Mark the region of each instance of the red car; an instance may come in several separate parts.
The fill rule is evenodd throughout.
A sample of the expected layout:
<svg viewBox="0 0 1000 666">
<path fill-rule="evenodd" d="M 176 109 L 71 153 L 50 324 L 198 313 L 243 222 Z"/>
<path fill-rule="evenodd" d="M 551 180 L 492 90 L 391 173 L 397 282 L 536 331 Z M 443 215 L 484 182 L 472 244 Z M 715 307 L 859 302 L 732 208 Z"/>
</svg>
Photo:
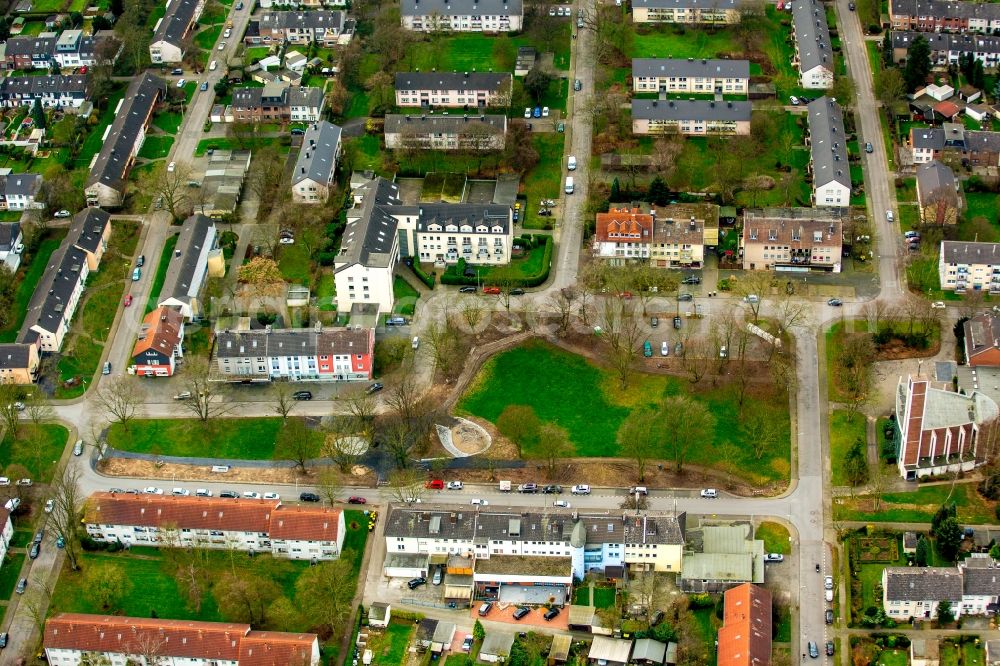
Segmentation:
<svg viewBox="0 0 1000 666">
<path fill-rule="evenodd" d="M 367 501 L 366 498 L 358 496 L 350 496 L 347 501 L 350 504 L 366 504 Z"/>
<path fill-rule="evenodd" d="M 483 294 L 490 294 L 497 295 L 501 293 L 500 287 L 494 286 L 488 286 L 483 288 Z"/>
<path fill-rule="evenodd" d="M 444 489 L 444 481 L 439 479 L 435 479 L 430 481 L 426 483 L 426 488 L 431 489 Z"/>
<path fill-rule="evenodd" d="M 124 307 L 128 307 L 132 304 L 133 298 L 132 294 L 127 294 L 124 301 Z"/>
<path fill-rule="evenodd" d="M 621 293 L 621 298 L 625 299 L 626 300 L 631 300 L 633 296 L 632 292 L 628 291 L 625 291 Z"/>
</svg>

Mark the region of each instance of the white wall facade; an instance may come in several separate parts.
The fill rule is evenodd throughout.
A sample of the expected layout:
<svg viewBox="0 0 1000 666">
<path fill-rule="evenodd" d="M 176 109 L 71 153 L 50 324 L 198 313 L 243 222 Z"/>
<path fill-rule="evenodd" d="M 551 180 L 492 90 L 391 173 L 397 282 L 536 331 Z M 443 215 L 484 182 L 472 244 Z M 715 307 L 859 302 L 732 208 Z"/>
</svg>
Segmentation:
<svg viewBox="0 0 1000 666">
<path fill-rule="evenodd" d="M 800 83 L 803 88 L 808 89 L 828 89 L 832 87 L 834 78 L 833 73 L 830 69 L 820 66 L 816 66 L 809 70 L 800 72 Z"/>
<path fill-rule="evenodd" d="M 739 78 L 713 77 L 633 77 L 633 91 L 638 92 L 701 93 L 713 93 L 717 90 L 721 90 L 725 94 L 748 94 L 749 79 Z"/>
<path fill-rule="evenodd" d="M 382 312 L 391 312 L 394 303 L 393 286 L 393 273 L 399 257 L 397 241 L 394 245 L 393 259 L 388 267 L 367 267 L 356 264 L 335 272 L 337 307 L 340 312 L 349 312 L 353 303 L 377 303 Z"/>
<path fill-rule="evenodd" d="M 465 32 L 516 32 L 522 29 L 522 17 L 519 13 L 512 15 L 422 15 L 418 16 L 406 15 L 402 16 L 402 26 L 408 30 L 428 32 L 446 31 Z"/>
<path fill-rule="evenodd" d="M 48 663 L 54 666 L 77 666 L 82 663 L 85 656 L 89 658 L 95 653 L 85 653 L 78 650 L 46 648 L 45 652 Z M 156 666 L 238 666 L 238 661 L 232 661 L 213 659 L 205 659 L 182 657 L 170 657 L 158 656 Z M 129 666 L 138 662 L 131 660 L 134 656 L 117 653 L 102 653 L 110 662 L 110 666 Z"/>
<path fill-rule="evenodd" d="M 821 186 L 814 187 L 813 197 L 815 206 L 846 207 L 850 205 L 850 197 L 851 193 L 849 188 L 838 182 L 833 181 Z"/>
</svg>

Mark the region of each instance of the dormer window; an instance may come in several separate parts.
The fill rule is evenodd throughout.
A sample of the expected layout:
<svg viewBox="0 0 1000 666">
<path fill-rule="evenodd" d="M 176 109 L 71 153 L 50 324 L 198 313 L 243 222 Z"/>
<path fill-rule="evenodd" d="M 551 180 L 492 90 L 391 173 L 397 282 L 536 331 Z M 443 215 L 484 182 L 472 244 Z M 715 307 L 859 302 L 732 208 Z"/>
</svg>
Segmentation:
<svg viewBox="0 0 1000 666">
<path fill-rule="evenodd" d="M 768 233 L 768 240 L 771 241 L 776 241 L 777 239 L 777 230 L 770 229 Z"/>
</svg>

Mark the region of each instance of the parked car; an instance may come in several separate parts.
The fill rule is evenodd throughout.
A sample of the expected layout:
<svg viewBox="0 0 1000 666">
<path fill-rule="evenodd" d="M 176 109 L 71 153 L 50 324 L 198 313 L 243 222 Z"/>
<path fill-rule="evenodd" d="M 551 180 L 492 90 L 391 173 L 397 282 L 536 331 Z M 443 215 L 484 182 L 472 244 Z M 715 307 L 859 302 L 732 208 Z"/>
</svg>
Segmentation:
<svg viewBox="0 0 1000 666">
<path fill-rule="evenodd" d="M 582 81 L 579 79 L 575 79 L 574 84 L 574 91 L 578 91 L 582 90 Z"/>
<path fill-rule="evenodd" d="M 682 284 L 687 285 L 693 285 L 701 283 L 701 278 L 697 276 L 688 276 L 682 280 Z"/>
<path fill-rule="evenodd" d="M 439 479 L 432 479 L 425 484 L 425 487 L 428 489 L 440 490 L 445 488 L 444 481 Z"/>
<path fill-rule="evenodd" d="M 709 498 L 714 499 L 718 497 L 718 493 L 717 489 L 711 488 L 701 489 L 700 496 L 702 498 Z"/>
<path fill-rule="evenodd" d="M 234 499 L 239 497 L 239 493 L 237 491 L 229 490 L 224 490 L 219 492 L 219 498 L 225 498 Z"/>
<path fill-rule="evenodd" d="M 765 562 L 783 562 L 784 556 L 779 553 L 767 553 L 765 556 Z"/>
<path fill-rule="evenodd" d="M 936 301 L 931 303 L 931 308 L 936 309 L 944 309 L 946 306 L 944 302 L 942 301 Z"/>
<path fill-rule="evenodd" d="M 350 496 L 347 501 L 350 504 L 357 504 L 362 505 L 367 503 L 366 498 L 359 496 Z"/>
<path fill-rule="evenodd" d="M 652 318 L 651 316 L 650 324 L 652 328 L 657 328 L 659 322 L 657 317 L 653 316 Z"/>
<path fill-rule="evenodd" d="M 11 480 L 7 477 L 0 477 L 0 486 L 7 486 L 11 485 Z"/>
<path fill-rule="evenodd" d="M 70 217 L 71 214 L 69 210 L 62 209 L 54 213 L 54 217 L 59 218 L 65 218 Z"/>
<path fill-rule="evenodd" d="M 632 495 L 638 494 L 643 496 L 648 495 L 648 488 L 644 486 L 635 486 L 630 488 L 629 494 Z"/>
<path fill-rule="evenodd" d="M 673 320 L 673 327 L 676 329 L 680 329 L 682 325 L 682 321 L 680 316 L 674 316 L 672 322 Z"/>
<path fill-rule="evenodd" d="M 554 607 L 547 611 L 543 616 L 546 621 L 550 621 L 559 615 L 561 609 Z"/>
<path fill-rule="evenodd" d="M 143 492 L 144 494 L 163 495 L 163 489 L 154 486 L 144 487 Z"/>
<path fill-rule="evenodd" d="M 536 493 L 538 489 L 537 484 L 529 482 L 518 486 L 518 492 L 525 493 Z"/>
<path fill-rule="evenodd" d="M 828 641 L 825 646 L 825 652 L 827 656 L 833 656 L 835 653 L 835 645 L 833 641 Z"/>
<path fill-rule="evenodd" d="M 40 553 L 40 543 L 33 543 L 29 551 L 29 558 L 32 560 L 36 559 Z"/>
<path fill-rule="evenodd" d="M 199 497 L 212 497 L 213 495 L 212 491 L 207 489 L 200 488 L 195 490 L 195 495 Z"/>
<path fill-rule="evenodd" d="M 818 658 L 819 654 L 817 644 L 813 641 L 808 641 L 808 650 L 810 658 Z"/>
<path fill-rule="evenodd" d="M 501 294 L 501 289 L 497 286 L 487 286 L 482 289 L 484 294 L 497 295 Z"/>
<path fill-rule="evenodd" d="M 669 345 L 668 341 L 664 340 L 661 344 L 660 352 L 661 356 L 665 357 L 669 355 Z"/>
<path fill-rule="evenodd" d="M 473 498 L 470 503 L 473 506 L 487 506 L 490 504 L 487 500 L 479 498 Z"/>
<path fill-rule="evenodd" d="M 461 293 L 476 293 L 477 289 L 475 286 L 464 286 L 459 289 L 460 294 Z"/>
<path fill-rule="evenodd" d="M 834 586 L 833 580 L 833 576 L 825 576 L 824 583 L 824 588 L 827 590 L 832 590 Z"/>
<path fill-rule="evenodd" d="M 485 617 L 489 613 L 493 606 L 493 602 L 485 602 L 480 606 L 478 610 L 478 614 Z"/>
<path fill-rule="evenodd" d="M 110 361 L 106 361 L 103 366 L 102 371 L 102 375 L 110 375 L 112 371 L 112 365 Z"/>
<path fill-rule="evenodd" d="M 312 391 L 304 390 L 293 392 L 292 397 L 296 400 L 303 400 L 307 401 L 312 399 L 313 396 L 311 392 Z"/>
<path fill-rule="evenodd" d="M 24 478 L 17 480 L 16 485 L 22 487 L 29 487 L 33 485 L 32 479 L 28 478 Z"/>
<path fill-rule="evenodd" d="M 186 400 L 192 398 L 192 393 L 189 391 L 183 391 L 173 396 L 173 400 Z"/>
<path fill-rule="evenodd" d="M 7 646 L 8 640 L 8 633 L 6 632 L 2 632 L 4 633 L 0 633 L 0 649 L 4 648 Z"/>
<path fill-rule="evenodd" d="M 448 490 L 463 490 L 463 481 L 449 481 L 446 486 Z"/>
<path fill-rule="evenodd" d="M 15 497 L 10 499 L 6 502 L 4 506 L 8 512 L 12 513 L 18 509 L 21 502 L 20 498 Z"/>
<path fill-rule="evenodd" d="M 530 608 L 522 606 L 517 608 L 517 609 L 512 616 L 514 620 L 518 621 L 530 614 L 531 610 Z"/>
<path fill-rule="evenodd" d="M 227 39 L 231 37 L 232 31 L 230 28 L 226 28 L 223 34 L 223 37 Z"/>
<path fill-rule="evenodd" d="M 526 293 L 524 289 L 520 288 L 514 288 L 509 291 L 511 296 L 518 296 L 523 295 Z"/>
<path fill-rule="evenodd" d="M 380 382 L 376 382 L 368 386 L 366 391 L 369 395 L 379 391 L 383 390 L 384 386 Z"/>
<path fill-rule="evenodd" d="M 190 496 L 191 492 L 187 489 L 178 487 L 172 488 L 171 494 L 175 496 Z"/>
<path fill-rule="evenodd" d="M 832 625 L 834 621 L 834 613 L 832 609 L 827 609 L 825 612 L 825 623 L 828 625 Z"/>
<path fill-rule="evenodd" d="M 541 106 L 540 108 L 536 106 L 532 112 L 532 116 L 535 118 L 540 118 L 542 114 Z"/>
<path fill-rule="evenodd" d="M 886 218 L 887 222 L 891 222 L 890 223 L 894 221 L 894 216 L 892 211 L 887 209 L 886 214 Z"/>
<path fill-rule="evenodd" d="M 178 88 L 183 88 L 186 82 L 187 81 L 183 78 L 182 78 L 177 81 L 176 86 Z"/>
<path fill-rule="evenodd" d="M 543 494 L 560 494 L 564 491 L 560 485 L 547 485 L 542 490 Z"/>
<path fill-rule="evenodd" d="M 470 652 L 473 644 L 473 638 L 471 635 L 467 635 L 463 641 L 461 648 L 463 652 Z"/>
<path fill-rule="evenodd" d="M 218 51 L 223 51 L 226 47 L 226 42 L 221 42 L 217 48 Z"/>
<path fill-rule="evenodd" d="M 124 305 L 125 307 L 129 307 L 132 303 L 133 302 L 133 298 L 132 294 L 127 294 L 124 300 Z"/>
<path fill-rule="evenodd" d="M 569 501 L 565 500 L 557 500 L 553 502 L 553 506 L 557 508 L 570 508 L 571 505 Z"/>
<path fill-rule="evenodd" d="M 412 590 L 418 587 L 426 584 L 427 580 L 423 577 L 420 577 L 409 580 L 407 584 L 408 588 Z"/>
<path fill-rule="evenodd" d="M 653 356 L 652 347 L 650 341 L 646 340 L 643 345 L 643 356 L 648 358 Z"/>
<path fill-rule="evenodd" d="M 799 100 L 796 96 L 792 95 L 794 96 L 790 96 L 789 100 L 791 104 L 796 106 L 799 104 Z"/>
<path fill-rule="evenodd" d="M 549 107 L 545 106 L 542 109 L 542 117 L 548 117 L 550 112 Z"/>
<path fill-rule="evenodd" d="M 677 296 L 678 301 L 685 302 L 689 302 L 693 300 L 692 294 L 688 293 L 682 293 Z"/>
<path fill-rule="evenodd" d="M 828 305 L 836 307 L 842 306 L 842 304 L 843 304 L 841 300 L 837 298 L 832 298 L 828 300 Z"/>
<path fill-rule="evenodd" d="M 25 591 L 28 584 L 27 578 L 21 578 L 18 583 L 15 590 L 17 594 L 23 594 Z"/>
<path fill-rule="evenodd" d="M 526 107 L 525 109 L 524 116 L 525 119 L 528 119 L 532 117 L 532 111 L 530 107 Z"/>
<path fill-rule="evenodd" d="M 865 147 L 865 152 L 869 154 L 873 153 L 873 146 L 871 142 L 866 142 Z"/>
<path fill-rule="evenodd" d="M 45 503 L 44 508 L 44 512 L 47 514 L 53 513 L 55 504 L 53 499 L 49 499 Z"/>
<path fill-rule="evenodd" d="M 434 573 L 432 577 L 432 584 L 436 586 L 440 585 L 443 579 L 442 567 L 439 566 L 435 568 Z"/>
<path fill-rule="evenodd" d="M 318 494 L 310 492 L 302 492 L 299 497 L 300 501 L 305 502 L 320 502 L 320 497 Z"/>
<path fill-rule="evenodd" d="M 588 495 L 591 493 L 591 489 L 589 485 L 581 484 L 579 485 L 574 485 L 571 490 L 571 493 L 575 495 Z"/>
</svg>

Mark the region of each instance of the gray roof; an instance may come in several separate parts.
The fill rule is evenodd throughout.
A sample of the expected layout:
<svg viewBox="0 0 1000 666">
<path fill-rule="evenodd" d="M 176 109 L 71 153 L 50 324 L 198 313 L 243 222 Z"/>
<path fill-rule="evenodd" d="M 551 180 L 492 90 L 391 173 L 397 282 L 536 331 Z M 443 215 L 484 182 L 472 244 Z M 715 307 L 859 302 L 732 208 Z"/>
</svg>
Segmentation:
<svg viewBox="0 0 1000 666">
<path fill-rule="evenodd" d="M 483 654 L 506 657 L 510 655 L 510 651 L 515 638 L 513 632 L 507 632 L 496 630 L 491 630 L 485 636 L 479 652 Z"/>
<path fill-rule="evenodd" d="M 632 118 L 658 120 L 751 121 L 751 103 L 747 101 L 720 102 L 700 100 L 669 100 L 665 101 L 641 99 L 632 99 Z"/>
<path fill-rule="evenodd" d="M 321 121 L 308 126 L 303 137 L 303 142 L 293 172 L 292 183 L 296 184 L 304 180 L 309 179 L 321 183 L 327 183 L 335 170 L 337 154 L 341 138 L 341 127 L 325 121 Z"/>
<path fill-rule="evenodd" d="M 461 203 L 457 204 L 441 203 L 427 203 L 418 205 L 418 212 L 417 231 L 426 231 L 428 226 L 434 224 L 445 226 L 452 224 L 456 225 L 460 228 L 464 225 L 470 226 L 474 229 L 480 225 L 485 225 L 489 228 L 498 226 L 503 229 L 497 233 L 506 234 L 511 220 L 511 210 L 509 206 L 490 204 L 475 204 Z"/>
<path fill-rule="evenodd" d="M 474 15 L 490 16 L 505 15 L 521 15 L 523 11 L 522 0 L 401 0 L 401 16 L 424 16 L 434 14 L 445 16 Z"/>
<path fill-rule="evenodd" d="M 21 235 L 21 231 L 19 222 L 12 222 L 10 223 L 4 223 L 0 224 L 0 251 L 10 251 L 16 241 Z"/>
<path fill-rule="evenodd" d="M 15 196 L 27 196 L 32 197 L 37 194 L 41 186 L 43 178 L 40 174 L 24 173 L 15 174 L 13 173 L 5 176 L 0 176 L 0 188 L 6 197 Z"/>
<path fill-rule="evenodd" d="M 339 356 L 369 352 L 370 329 L 338 328 L 336 329 L 285 329 L 234 331 L 227 330 L 217 333 L 216 346 L 216 355 L 220 358 L 255 358 L 261 356 L 307 356 L 326 355 Z"/>
<path fill-rule="evenodd" d="M 507 117 L 499 114 L 429 115 L 418 115 L 386 114 L 384 128 L 386 134 L 398 133 L 405 130 L 417 132 L 452 133 L 460 133 L 473 124 L 484 125 L 498 133 L 506 133 Z"/>
<path fill-rule="evenodd" d="M 911 31 L 892 31 L 890 35 L 893 48 L 900 49 L 908 49 L 914 40 L 918 37 L 923 37 L 929 44 L 932 52 L 950 52 L 988 54 L 1000 53 L 1000 36 L 971 33 L 934 33 Z"/>
<path fill-rule="evenodd" d="M 284 11 L 262 12 L 259 21 L 259 27 L 273 29 L 324 30 L 332 30 L 339 33 L 343 26 L 347 12 L 330 10 L 312 10 L 310 11 Z"/>
<path fill-rule="evenodd" d="M 941 188 L 944 188 L 951 192 L 955 192 L 956 188 L 956 182 L 955 177 L 951 169 L 936 160 L 918 166 L 916 176 L 918 193 L 925 196 Z"/>
<path fill-rule="evenodd" d="M 887 567 L 885 571 L 886 575 L 886 599 L 890 601 L 961 601 L 963 588 L 962 576 L 957 567 Z"/>
<path fill-rule="evenodd" d="M 808 114 L 810 145 L 812 160 L 814 184 L 820 186 L 833 182 L 838 182 L 849 188 L 851 187 L 850 173 L 842 111 L 837 103 L 825 96 L 819 98 L 808 104 Z"/>
<path fill-rule="evenodd" d="M 147 119 L 151 117 L 151 110 L 166 91 L 165 83 L 160 79 L 148 73 L 133 80 L 128 89 L 121 107 L 113 121 L 106 139 L 92 167 L 86 183 L 87 187 L 100 183 L 119 192 L 123 190 L 130 163 L 130 156 L 139 134 L 144 129 Z"/>
<path fill-rule="evenodd" d="M 913 148 L 936 150 L 942 150 L 945 145 L 945 134 L 942 129 L 934 128 L 911 128 L 910 133 L 911 144 Z"/>
<path fill-rule="evenodd" d="M 50 75 L 48 76 L 34 76 L 8 77 L 0 80 L 0 99 L 23 98 L 40 98 L 48 96 L 71 96 L 82 98 L 87 96 L 89 88 L 89 80 L 87 76 L 75 75 Z"/>
<path fill-rule="evenodd" d="M 644 660 L 659 663 L 664 662 L 667 645 L 654 639 L 647 638 L 636 640 L 632 652 L 632 661 Z"/>
<path fill-rule="evenodd" d="M 967 151 L 977 151 L 1000 152 L 1000 132 L 992 132 L 984 131 L 968 130 L 964 132 L 965 142 L 965 147 Z"/>
<path fill-rule="evenodd" d="M 395 76 L 395 90 L 422 90 L 499 91 L 504 84 L 510 85 L 512 78 L 511 73 L 475 72 L 397 72 Z"/>
<path fill-rule="evenodd" d="M 28 333 L 32 326 L 38 325 L 41 329 L 51 332 L 57 331 L 63 319 L 65 308 L 80 281 L 81 273 L 86 262 L 86 253 L 64 241 L 62 245 L 52 254 L 43 276 L 31 297 L 19 338 L 19 342 L 30 342 L 36 336 Z"/>
<path fill-rule="evenodd" d="M 12 36 L 5 43 L 5 55 L 9 57 L 12 56 L 42 56 L 51 55 L 54 49 L 57 38 L 53 37 L 21 36 Z"/>
<path fill-rule="evenodd" d="M 711 59 L 649 58 L 637 58 L 632 60 L 632 77 L 685 77 L 690 78 L 701 77 L 750 79 L 749 61 L 744 60 Z"/>
<path fill-rule="evenodd" d="M 992 20 L 1000 19 L 1000 5 L 988 3 L 965 2 L 950 0 L 945 2 L 929 0 L 892 0 L 891 5 L 893 15 L 901 16 L 947 18 L 960 18 L 965 19 L 972 18 Z"/>
<path fill-rule="evenodd" d="M 807 72 L 820 65 L 833 72 L 834 61 L 828 25 L 824 5 L 813 0 L 794 0 L 792 12 L 795 38 L 798 47 L 800 71 Z"/>
<path fill-rule="evenodd" d="M 651 9 L 691 9 L 714 10 L 728 10 L 739 9 L 743 4 L 742 0 L 633 0 L 632 6 L 637 7 Z"/>
<path fill-rule="evenodd" d="M 290 86 L 288 96 L 288 102 L 289 106 L 321 107 L 323 103 L 323 90 L 317 87 L 295 86 Z"/>
<path fill-rule="evenodd" d="M 362 196 L 361 203 L 347 212 L 348 221 L 342 238 L 341 247 L 336 259 L 336 271 L 356 264 L 386 267 L 392 259 L 390 255 L 396 236 L 397 228 L 397 221 L 390 211 L 392 207 L 401 205 L 398 195 L 398 186 L 380 177 L 356 188 L 356 195 Z"/>
<path fill-rule="evenodd" d="M 585 543 L 664 544 L 684 544 L 685 513 L 675 517 L 665 515 L 623 516 L 600 514 L 578 514 L 575 521 L 573 511 L 556 510 L 543 512 L 483 511 L 470 511 L 466 506 L 452 506 L 420 508 L 392 506 L 388 512 L 384 528 L 386 537 L 406 536 L 413 537 L 486 541 L 490 540 L 547 541 L 569 542 L 574 532 L 586 531 Z"/>
<path fill-rule="evenodd" d="M 30 345 L 21 343 L 8 343 L 4 344 L 0 344 L 0 369 L 10 370 L 11 369 L 22 369 L 27 367 L 30 357 Z"/>
<path fill-rule="evenodd" d="M 187 303 L 191 296 L 192 283 L 198 270 L 198 261 L 203 247 L 209 240 L 210 231 L 214 228 L 214 221 L 210 218 L 196 213 L 185 220 L 168 267 L 164 283 L 159 298 L 159 302 L 171 297 Z"/>
<path fill-rule="evenodd" d="M 73 218 L 68 236 L 73 245 L 89 252 L 96 252 L 99 248 L 106 230 L 110 223 L 110 214 L 100 209 L 94 208 L 87 208 L 77 213 Z"/>
<path fill-rule="evenodd" d="M 233 107 L 237 109 L 255 109 L 261 106 L 266 99 L 270 105 L 283 107 L 300 106 L 318 107 L 322 105 L 323 93 L 320 88 L 310 87 L 294 86 L 282 81 L 277 81 L 261 87 L 238 87 L 233 89 Z"/>
<path fill-rule="evenodd" d="M 155 32 L 150 43 L 154 44 L 161 41 L 180 47 L 184 36 L 194 18 L 196 10 L 199 4 L 199 0 L 169 0 L 166 11 Z"/>
<path fill-rule="evenodd" d="M 963 594 L 973 596 L 986 596 L 997 597 L 1000 593 L 1000 564 L 989 557 L 970 557 L 962 562 L 961 570 L 963 575 Z"/>
<path fill-rule="evenodd" d="M 985 264 L 996 265 L 1000 264 L 1000 243 L 957 241 L 942 241 L 941 251 L 942 255 L 942 261 L 946 264 Z"/>
</svg>

